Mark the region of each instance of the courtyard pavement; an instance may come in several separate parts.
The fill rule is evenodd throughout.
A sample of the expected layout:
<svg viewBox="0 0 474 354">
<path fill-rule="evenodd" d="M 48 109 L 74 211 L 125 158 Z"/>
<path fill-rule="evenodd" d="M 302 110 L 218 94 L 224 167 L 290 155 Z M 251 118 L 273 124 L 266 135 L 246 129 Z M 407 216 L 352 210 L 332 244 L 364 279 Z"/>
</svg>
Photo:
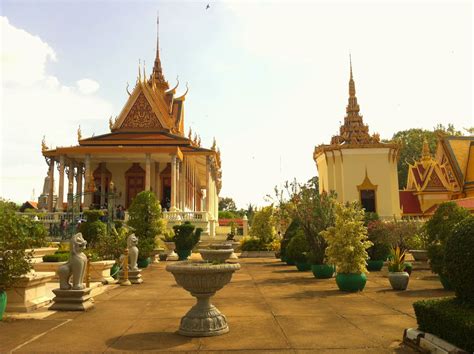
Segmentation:
<svg viewBox="0 0 474 354">
<path fill-rule="evenodd" d="M 438 279 L 427 270 L 415 270 L 411 275 L 408 291 L 398 292 L 391 290 L 386 271 L 369 273 L 365 291 L 358 293 L 344 293 L 338 290 L 334 279 L 322 280 L 315 279 L 311 272 L 298 272 L 294 266 L 287 266 L 275 259 L 241 259 L 242 269 L 234 274 L 232 281 L 213 298 L 213 302 L 227 317 L 230 328 L 230 333 L 218 337 L 190 338 L 176 334 L 180 319 L 196 301 L 189 293 L 176 285 L 172 275 L 165 271 L 166 262 L 155 264 L 143 271 L 144 284 L 127 287 L 118 287 L 95 297 L 95 308 L 87 312 L 57 312 L 41 320 L 8 320 L 0 323 L 0 352 L 94 352 L 117 351 L 216 352 L 316 353 L 413 353 L 411 349 L 400 345 L 405 327 L 417 327 L 412 304 L 419 299 L 449 296 L 453 293 L 443 290 Z"/>
</svg>

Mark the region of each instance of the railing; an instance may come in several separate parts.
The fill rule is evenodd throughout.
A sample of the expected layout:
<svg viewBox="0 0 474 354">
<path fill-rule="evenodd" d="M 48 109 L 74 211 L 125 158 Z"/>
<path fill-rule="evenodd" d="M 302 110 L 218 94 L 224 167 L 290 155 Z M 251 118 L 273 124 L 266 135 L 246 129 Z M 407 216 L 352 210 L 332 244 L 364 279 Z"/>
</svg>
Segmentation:
<svg viewBox="0 0 474 354">
<path fill-rule="evenodd" d="M 24 213 L 18 212 L 15 214 L 29 217 L 45 224 L 60 223 L 62 219 L 70 222 L 74 220 L 76 221 L 83 218 L 83 213 L 75 212 L 74 213 L 68 212 L 53 212 L 37 213 L 39 214 L 33 213 Z"/>
<path fill-rule="evenodd" d="M 189 212 L 173 211 L 169 211 L 167 212 L 163 212 L 163 215 L 166 220 L 171 221 L 198 221 L 207 222 L 209 219 L 209 213 L 205 211 L 201 211 L 195 212 L 191 211 Z"/>
</svg>

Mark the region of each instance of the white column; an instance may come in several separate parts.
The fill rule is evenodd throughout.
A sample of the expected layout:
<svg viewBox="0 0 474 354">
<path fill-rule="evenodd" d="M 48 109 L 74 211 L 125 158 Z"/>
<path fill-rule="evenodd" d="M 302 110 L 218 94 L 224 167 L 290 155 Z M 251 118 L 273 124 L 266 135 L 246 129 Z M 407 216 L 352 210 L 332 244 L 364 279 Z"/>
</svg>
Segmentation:
<svg viewBox="0 0 474 354">
<path fill-rule="evenodd" d="M 150 191 L 151 183 L 151 158 L 150 154 L 146 154 L 145 163 L 145 189 L 146 191 Z"/>
<path fill-rule="evenodd" d="M 172 156 L 171 165 L 171 210 L 175 210 L 176 208 L 176 171 L 177 159 L 175 155 Z"/>
<path fill-rule="evenodd" d="M 161 201 L 163 197 L 162 194 L 162 190 L 160 174 L 160 164 L 159 162 L 155 162 L 155 181 L 154 185 L 155 189 L 155 194 L 158 200 Z"/>
<path fill-rule="evenodd" d="M 53 211 L 54 199 L 54 167 L 55 161 L 53 157 L 50 158 L 49 167 L 49 173 L 48 171 L 49 177 L 49 188 L 48 194 L 49 192 L 48 199 L 48 211 L 51 212 Z"/>
<path fill-rule="evenodd" d="M 82 185 L 83 181 L 82 175 L 83 173 L 83 168 L 82 164 L 79 164 L 77 167 L 76 183 L 76 187 L 77 201 L 77 207 L 79 210 L 81 206 L 83 187 Z"/>
<path fill-rule="evenodd" d="M 72 161 L 69 165 L 68 178 L 68 194 L 67 196 L 68 210 L 74 207 L 73 192 L 74 194 L 74 169 L 75 167 L 73 162 Z"/>
<path fill-rule="evenodd" d="M 84 173 L 85 179 L 84 188 L 85 192 L 84 199 L 84 205 L 83 209 L 85 210 L 89 209 L 90 206 L 92 202 L 92 195 L 93 191 L 91 183 L 92 174 L 91 167 L 91 158 L 90 154 L 86 154 L 85 157 L 85 169 Z"/>
<path fill-rule="evenodd" d="M 58 197 L 56 205 L 56 208 L 59 212 L 63 210 L 64 194 L 64 177 L 65 159 L 64 155 L 60 155 L 59 166 L 59 180 L 58 193 Z"/>
<path fill-rule="evenodd" d="M 211 190 L 210 187 L 211 179 L 210 160 L 209 156 L 207 156 L 206 159 L 206 194 L 205 209 L 208 213 L 210 210 L 210 194 Z"/>
<path fill-rule="evenodd" d="M 185 201 L 185 185 L 186 181 L 185 174 L 185 164 L 184 157 L 182 162 L 181 160 L 180 167 L 180 207 L 182 211 L 184 211 L 186 202 Z"/>
</svg>

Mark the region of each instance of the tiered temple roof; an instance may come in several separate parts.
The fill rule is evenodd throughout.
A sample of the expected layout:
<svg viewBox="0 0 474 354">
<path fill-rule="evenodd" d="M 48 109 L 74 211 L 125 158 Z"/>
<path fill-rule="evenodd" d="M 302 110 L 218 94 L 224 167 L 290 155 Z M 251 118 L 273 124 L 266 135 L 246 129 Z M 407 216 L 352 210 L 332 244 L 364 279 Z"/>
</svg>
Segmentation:
<svg viewBox="0 0 474 354">
<path fill-rule="evenodd" d="M 315 158 L 325 151 L 336 150 L 343 148 L 372 147 L 388 147 L 393 148 L 395 152 L 394 157 L 395 158 L 400 147 L 396 144 L 391 144 L 381 143 L 379 135 L 377 133 L 370 135 L 368 125 L 364 124 L 362 115 L 360 115 L 360 107 L 357 100 L 352 68 L 352 63 L 350 60 L 350 69 L 349 92 L 348 104 L 346 108 L 346 115 L 344 119 L 344 124 L 340 128 L 339 134 L 332 137 L 330 145 L 320 145 L 315 148 L 314 157 Z"/>
</svg>

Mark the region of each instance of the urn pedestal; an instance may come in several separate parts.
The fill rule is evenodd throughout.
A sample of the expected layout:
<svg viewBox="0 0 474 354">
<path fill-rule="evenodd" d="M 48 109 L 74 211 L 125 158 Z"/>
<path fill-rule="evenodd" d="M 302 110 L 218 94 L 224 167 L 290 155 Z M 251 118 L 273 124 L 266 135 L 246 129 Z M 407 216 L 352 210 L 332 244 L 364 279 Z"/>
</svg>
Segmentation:
<svg viewBox="0 0 474 354">
<path fill-rule="evenodd" d="M 219 290 L 229 283 L 234 272 L 240 269 L 240 264 L 212 264 L 204 262 L 196 262 L 184 261 L 166 266 L 166 270 L 172 273 L 178 285 L 182 286 L 186 290 L 190 292 L 192 296 L 197 297 L 197 302 L 181 320 L 180 327 L 178 333 L 185 336 L 195 337 L 214 336 L 220 335 L 228 332 L 229 328 L 226 317 L 210 302 L 210 298 Z"/>
<path fill-rule="evenodd" d="M 47 296 L 46 289 L 46 283 L 53 281 L 55 274 L 51 272 L 44 272 L 38 273 L 33 271 L 21 277 L 12 289 L 7 290 L 8 301 L 7 304 L 7 310 L 10 312 L 29 312 L 34 310 L 49 303 L 51 298 Z"/>
<path fill-rule="evenodd" d="M 93 300 L 91 296 L 91 288 L 87 288 L 80 290 L 62 290 L 58 288 L 53 290 L 53 293 L 56 295 L 53 299 L 53 305 L 49 307 L 49 310 L 66 311 L 86 311 L 90 309 L 94 306 Z"/>
<path fill-rule="evenodd" d="M 128 277 L 129 281 L 133 284 L 139 284 L 143 283 L 143 280 L 141 274 L 141 269 L 137 269 L 139 270 L 129 270 L 128 273 Z M 119 274 L 119 283 L 124 279 L 123 276 L 123 271 L 120 271 Z"/>
<path fill-rule="evenodd" d="M 175 251 L 176 247 L 174 242 L 165 242 L 168 252 L 167 251 L 168 256 L 167 257 L 167 261 L 177 261 L 179 258 Z"/>
</svg>

